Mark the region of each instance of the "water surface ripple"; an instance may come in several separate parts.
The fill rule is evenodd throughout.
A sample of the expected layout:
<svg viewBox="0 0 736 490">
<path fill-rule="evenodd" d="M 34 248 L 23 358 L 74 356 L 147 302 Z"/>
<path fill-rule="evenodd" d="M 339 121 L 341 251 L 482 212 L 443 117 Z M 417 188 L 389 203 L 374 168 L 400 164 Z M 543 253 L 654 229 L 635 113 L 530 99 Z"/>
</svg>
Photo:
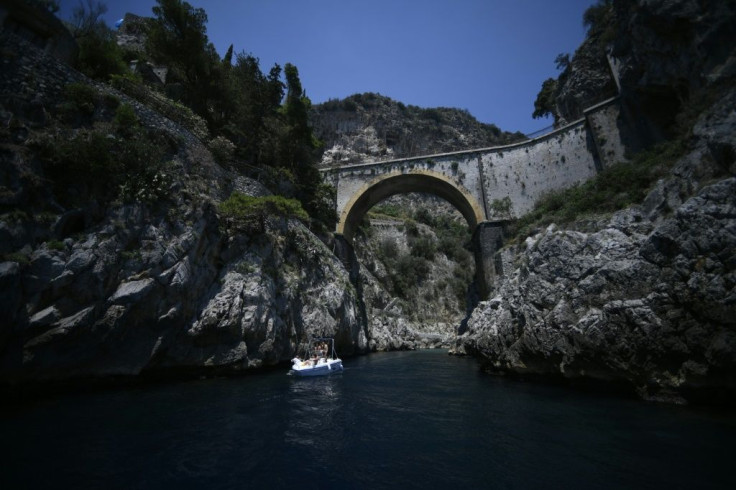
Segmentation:
<svg viewBox="0 0 736 490">
<path fill-rule="evenodd" d="M 323 378 L 296 378 L 277 372 L 232 379 L 205 380 L 61 397 L 5 408 L 0 413 L 2 444 L 0 488 L 208 489 L 261 488 L 379 489 L 384 488 L 484 488 L 495 489 L 564 488 L 604 489 L 641 488 L 649 489 L 736 488 L 733 442 L 736 438 L 736 416 L 644 402 L 492 377 L 479 373 L 474 360 L 450 357 L 440 350 L 378 354 L 347 360 L 345 373 Z"/>
</svg>

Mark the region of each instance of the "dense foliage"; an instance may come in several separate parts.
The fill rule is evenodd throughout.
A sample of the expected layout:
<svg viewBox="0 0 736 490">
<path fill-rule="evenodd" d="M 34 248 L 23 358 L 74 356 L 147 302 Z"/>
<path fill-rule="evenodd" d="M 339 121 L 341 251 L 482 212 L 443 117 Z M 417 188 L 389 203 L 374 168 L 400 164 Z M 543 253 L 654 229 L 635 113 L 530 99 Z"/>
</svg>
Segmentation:
<svg viewBox="0 0 736 490">
<path fill-rule="evenodd" d="M 203 8 L 196 8 L 183 0 L 158 0 L 153 9 L 154 18 L 143 25 L 146 36 L 145 53 L 125 53 L 116 45 L 114 33 L 100 19 L 108 8 L 95 0 L 87 0 L 86 4 L 80 3 L 71 20 L 72 30 L 80 45 L 79 67 L 86 75 L 99 80 L 113 79 L 119 84 L 125 81 L 128 93 L 144 94 L 147 100 L 152 98 L 145 90 L 160 90 L 168 99 L 187 107 L 206 122 L 211 140 L 209 145 L 218 161 L 236 171 L 259 179 L 274 193 L 299 200 L 318 226 L 332 228 L 336 219 L 332 206 L 334 190 L 323 182 L 316 167 L 320 142 L 313 136 L 307 115 L 311 104 L 302 87 L 297 67 L 288 63 L 282 68 L 276 64 L 266 73 L 261 71 L 258 58 L 244 52 L 234 54 L 233 46 L 221 59 L 207 35 L 207 15 Z M 165 85 L 137 89 L 129 84 L 142 82 L 133 78 L 122 59 L 139 58 L 139 64 L 149 60 L 168 69 Z"/>
<path fill-rule="evenodd" d="M 474 260 L 467 248 L 470 240 L 469 230 L 465 222 L 450 214 L 431 212 L 425 207 L 420 207 L 414 211 L 386 201 L 374 207 L 369 213 L 369 219 L 397 219 L 403 221 L 408 248 L 405 253 L 392 238 L 381 239 L 375 248 L 375 257 L 385 265 L 390 280 L 382 285 L 393 295 L 409 302 L 415 300 L 420 291 L 430 294 L 452 298 L 455 310 L 461 313 L 465 312 L 468 285 L 472 282 L 474 270 Z M 429 285 L 432 270 L 437 268 L 437 261 L 443 260 L 442 256 L 455 263 L 449 275 Z M 413 311 L 419 318 L 429 312 Z M 370 234 L 370 228 L 361 228 L 362 232 Z"/>
<path fill-rule="evenodd" d="M 309 222 L 309 217 L 297 199 L 287 199 L 281 196 L 269 196 L 259 197 L 249 196 L 235 191 L 229 198 L 220 204 L 219 211 L 226 219 L 229 226 L 242 231 L 261 232 L 265 231 L 266 221 L 272 217 L 282 217 L 295 218 L 305 222 Z"/>
<path fill-rule="evenodd" d="M 120 75 L 129 71 L 123 59 L 123 52 L 117 45 L 115 33 L 107 26 L 101 18 L 107 11 L 106 5 L 92 0 L 87 0 L 86 4 L 80 1 L 73 11 L 71 22 L 71 31 L 75 38 L 79 47 L 78 68 L 81 72 L 94 79 L 105 80 L 114 75 Z"/>
<path fill-rule="evenodd" d="M 59 131 L 40 137 L 33 142 L 47 177 L 51 180 L 55 200 L 66 207 L 77 207 L 87 205 L 92 199 L 101 205 L 117 199 L 153 202 L 165 198 L 169 179 L 166 167 L 166 156 L 174 143 L 162 133 L 145 129 L 140 123 L 134 109 L 115 97 L 100 94 L 97 90 L 86 84 L 71 84 L 65 87 L 63 99 L 57 107 L 58 114 L 65 123 L 74 127 L 72 131 Z"/>
<path fill-rule="evenodd" d="M 465 130 L 475 130 L 482 134 L 484 140 L 502 144 L 510 143 L 524 139 L 524 135 L 519 132 L 513 133 L 501 130 L 494 124 L 481 123 L 477 122 L 467 109 L 441 107 L 431 108 L 424 108 L 395 101 L 378 93 L 367 92 L 354 94 L 342 99 L 331 99 L 316 106 L 319 113 L 346 112 L 359 112 L 373 114 L 380 114 L 392 111 L 394 103 L 399 114 L 394 113 L 397 119 L 405 121 L 404 125 L 420 127 L 425 132 L 444 125 L 452 127 L 464 126 Z M 397 140 L 397 135 L 391 131 L 383 136 L 389 140 Z"/>
<path fill-rule="evenodd" d="M 543 82 L 542 88 L 537 97 L 534 103 L 534 107 L 533 118 L 542 118 L 546 116 L 553 116 L 556 123 L 559 117 L 556 108 L 556 94 L 558 85 L 558 81 L 553 78 L 549 78 Z"/>
<path fill-rule="evenodd" d="M 314 138 L 306 115 L 311 103 L 304 93 L 296 66 L 288 63 L 283 68 L 284 84 L 280 65 L 274 65 L 266 75 L 260 69 L 259 60 L 252 55 L 244 53 L 237 54 L 232 65 L 233 47 L 220 59 L 206 35 L 206 12 L 179 0 L 158 0 L 158 5 L 153 10 L 155 18 L 148 34 L 147 48 L 153 59 L 170 67 L 169 94 L 179 99 L 207 121 L 212 135 L 226 138 L 233 143 L 237 169 L 246 172 L 250 169 L 268 167 L 277 171 L 257 174 L 271 176 L 265 183 L 274 192 L 288 198 L 297 198 L 315 221 L 331 228 L 334 224 L 335 217 L 330 203 L 331 189 L 323 184 L 316 168 L 318 141 Z"/>
</svg>

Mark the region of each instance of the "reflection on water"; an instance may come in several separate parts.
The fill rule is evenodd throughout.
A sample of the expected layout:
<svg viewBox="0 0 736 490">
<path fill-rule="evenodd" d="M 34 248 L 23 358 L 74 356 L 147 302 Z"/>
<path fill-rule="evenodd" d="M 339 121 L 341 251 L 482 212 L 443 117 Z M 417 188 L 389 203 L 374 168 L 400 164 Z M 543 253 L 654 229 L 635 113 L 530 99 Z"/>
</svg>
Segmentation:
<svg viewBox="0 0 736 490">
<path fill-rule="evenodd" d="M 0 489 L 33 488 L 177 489 L 282 488 L 600 488 L 736 488 L 730 441 L 736 439 L 735 416 L 577 392 L 560 387 L 523 383 L 482 375 L 472 359 L 452 358 L 439 351 L 378 354 L 347 360 L 345 373 L 325 377 L 297 378 L 278 372 L 233 379 L 210 380 L 55 398 L 0 412 L 1 453 Z"/>
<path fill-rule="evenodd" d="M 288 409 L 288 427 L 284 437 L 285 443 L 312 449 L 315 457 L 319 458 L 325 452 L 342 450 L 343 431 L 344 427 L 337 419 L 343 411 L 341 385 L 342 375 L 338 374 L 333 376 L 293 378 L 289 386 Z"/>
</svg>

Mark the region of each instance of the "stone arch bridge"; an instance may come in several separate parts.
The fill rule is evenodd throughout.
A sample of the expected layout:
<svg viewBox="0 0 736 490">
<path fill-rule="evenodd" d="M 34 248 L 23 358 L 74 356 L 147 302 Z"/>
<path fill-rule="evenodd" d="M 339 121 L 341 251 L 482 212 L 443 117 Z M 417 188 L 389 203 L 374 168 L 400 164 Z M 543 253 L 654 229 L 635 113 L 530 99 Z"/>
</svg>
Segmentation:
<svg viewBox="0 0 736 490">
<path fill-rule="evenodd" d="M 336 231 L 349 248 L 356 229 L 367 211 L 374 205 L 395 194 L 418 192 L 433 194 L 446 200 L 458 209 L 474 232 L 474 244 L 476 260 L 476 280 L 484 297 L 492 290 L 495 276 L 503 271 L 494 262 L 495 253 L 501 244 L 503 224 L 527 213 L 540 197 L 551 191 L 570 187 L 592 177 L 605 167 L 625 158 L 618 129 L 620 111 L 617 98 L 612 98 L 586 110 L 583 118 L 542 136 L 511 145 L 323 169 L 323 177 L 337 188 L 336 211 L 339 218 Z"/>
</svg>

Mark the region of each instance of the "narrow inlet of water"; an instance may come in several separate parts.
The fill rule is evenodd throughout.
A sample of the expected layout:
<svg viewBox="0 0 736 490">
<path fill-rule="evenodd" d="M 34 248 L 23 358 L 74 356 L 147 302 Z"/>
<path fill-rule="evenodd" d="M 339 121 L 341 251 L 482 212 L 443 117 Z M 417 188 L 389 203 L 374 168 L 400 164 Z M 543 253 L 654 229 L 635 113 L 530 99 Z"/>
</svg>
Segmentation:
<svg viewBox="0 0 736 490">
<path fill-rule="evenodd" d="M 295 378 L 281 371 L 230 379 L 212 379 L 56 397 L 3 408 L 0 414 L 2 449 L 0 488 L 209 489 L 242 488 L 500 488 L 671 489 L 736 488 L 733 442 L 736 438 L 736 415 L 685 407 L 661 405 L 565 388 L 498 378 L 481 373 L 473 359 L 448 356 L 443 350 L 376 354 L 345 360 L 345 372 L 327 377 Z"/>
</svg>

